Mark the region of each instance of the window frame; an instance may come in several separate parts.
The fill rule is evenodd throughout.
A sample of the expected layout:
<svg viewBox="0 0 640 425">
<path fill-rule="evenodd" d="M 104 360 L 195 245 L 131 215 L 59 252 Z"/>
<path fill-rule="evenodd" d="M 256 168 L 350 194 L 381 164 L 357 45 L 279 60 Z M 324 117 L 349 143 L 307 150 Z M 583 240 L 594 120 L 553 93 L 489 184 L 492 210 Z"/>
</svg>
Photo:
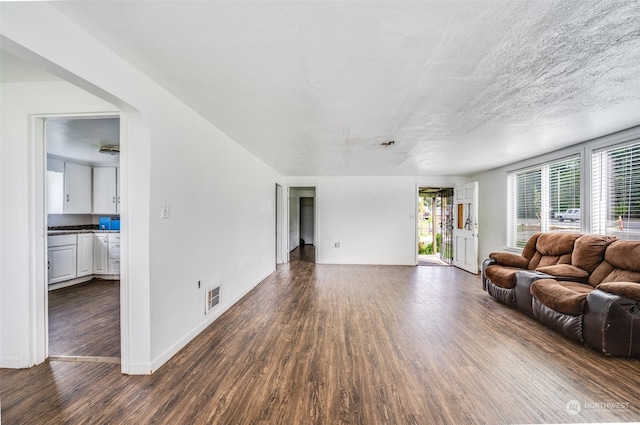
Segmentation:
<svg viewBox="0 0 640 425">
<path fill-rule="evenodd" d="M 590 231 L 602 234 L 609 234 L 624 240 L 640 240 L 637 238 L 628 238 L 630 229 L 624 229 L 620 232 L 616 231 L 610 232 L 606 230 L 606 222 L 611 222 L 611 217 L 608 217 L 607 210 L 610 206 L 594 205 L 598 201 L 595 198 L 606 187 L 607 191 L 611 189 L 605 182 L 610 179 L 604 179 L 600 177 L 596 179 L 595 173 L 603 168 L 595 169 L 594 167 L 596 160 L 602 153 L 615 151 L 620 149 L 637 148 L 640 152 L 640 137 L 634 137 L 622 142 L 616 143 L 601 144 L 590 149 L 589 168 L 589 195 L 588 204 L 590 208 L 590 213 L 588 218 Z M 609 200 L 609 195 L 606 196 Z"/>
<path fill-rule="evenodd" d="M 521 250 L 526 242 L 518 239 L 518 209 L 517 180 L 519 176 L 540 170 L 540 231 L 545 232 L 585 232 L 586 223 L 585 203 L 585 152 L 579 151 L 565 155 L 547 159 L 525 167 L 508 171 L 506 176 L 507 180 L 507 191 L 506 196 L 507 200 L 506 223 L 507 249 L 514 250 Z M 580 208 L 580 220 L 578 228 L 563 230 L 550 230 L 550 214 L 552 210 L 550 196 L 551 191 L 550 186 L 551 178 L 550 169 L 555 165 L 574 160 L 578 160 L 579 182 L 579 205 L 570 208 Z"/>
<path fill-rule="evenodd" d="M 591 190 L 592 186 L 592 168 L 593 154 L 599 150 L 621 147 L 640 143 L 640 126 L 634 126 L 630 128 L 561 148 L 555 151 L 522 160 L 502 168 L 502 175 L 504 192 L 502 235 L 502 242 L 504 250 L 516 253 L 522 252 L 522 247 L 508 247 L 509 222 L 508 224 L 509 210 L 508 174 L 533 168 L 542 164 L 553 162 L 579 154 L 581 158 L 581 197 L 581 233 L 590 234 L 595 232 L 592 226 L 592 217 L 593 195 Z"/>
</svg>

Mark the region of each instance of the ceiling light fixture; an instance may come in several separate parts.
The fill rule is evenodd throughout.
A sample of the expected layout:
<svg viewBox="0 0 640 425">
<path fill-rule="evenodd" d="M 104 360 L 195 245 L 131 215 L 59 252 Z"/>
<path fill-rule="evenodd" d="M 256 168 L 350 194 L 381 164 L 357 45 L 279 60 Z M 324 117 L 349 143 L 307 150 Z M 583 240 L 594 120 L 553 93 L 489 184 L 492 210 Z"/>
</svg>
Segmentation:
<svg viewBox="0 0 640 425">
<path fill-rule="evenodd" d="M 98 152 L 106 154 L 114 155 L 119 153 L 119 146 L 117 145 L 101 145 Z"/>
</svg>

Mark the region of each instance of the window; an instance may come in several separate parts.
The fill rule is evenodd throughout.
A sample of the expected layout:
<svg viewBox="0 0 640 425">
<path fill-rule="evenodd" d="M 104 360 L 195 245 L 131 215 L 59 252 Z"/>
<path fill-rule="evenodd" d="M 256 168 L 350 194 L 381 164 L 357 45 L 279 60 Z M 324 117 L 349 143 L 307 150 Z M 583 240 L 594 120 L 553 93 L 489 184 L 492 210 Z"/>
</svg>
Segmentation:
<svg viewBox="0 0 640 425">
<path fill-rule="evenodd" d="M 594 151 L 592 158 L 592 229 L 593 233 L 612 235 L 622 239 L 635 240 L 640 240 L 640 142 L 636 141 L 623 146 L 611 147 Z"/>
<path fill-rule="evenodd" d="M 508 198 L 507 225 L 507 241 L 509 247 L 520 248 L 524 246 L 532 234 L 542 231 L 549 232 L 580 232 L 580 156 L 574 156 L 557 161 L 548 163 L 520 171 L 509 173 L 507 183 Z"/>
</svg>

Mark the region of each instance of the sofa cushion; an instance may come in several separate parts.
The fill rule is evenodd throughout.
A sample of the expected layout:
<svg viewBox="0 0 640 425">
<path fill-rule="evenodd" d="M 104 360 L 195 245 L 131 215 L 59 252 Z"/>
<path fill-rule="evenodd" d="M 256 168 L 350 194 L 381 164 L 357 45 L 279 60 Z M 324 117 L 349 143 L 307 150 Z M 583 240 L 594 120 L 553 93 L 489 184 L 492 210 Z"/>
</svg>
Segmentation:
<svg viewBox="0 0 640 425">
<path fill-rule="evenodd" d="M 496 261 L 501 265 L 511 267 L 516 267 L 524 269 L 527 269 L 530 260 L 522 256 L 511 253 L 505 252 L 494 252 L 489 255 L 490 258 Z"/>
<path fill-rule="evenodd" d="M 587 283 L 589 275 L 587 271 L 572 265 L 566 264 L 557 264 L 555 265 L 542 267 L 538 267 L 536 271 L 563 278 L 563 280 L 570 280 L 579 282 L 583 283 Z"/>
<path fill-rule="evenodd" d="M 584 270 L 588 273 L 592 273 L 596 268 L 604 259 L 605 251 L 610 244 L 618 239 L 614 236 L 596 235 L 585 235 L 575 240 L 574 249 L 572 253 L 571 264 Z"/>
<path fill-rule="evenodd" d="M 536 251 L 537 240 L 543 233 L 539 232 L 532 235 L 531 235 L 524 247 L 522 251 L 522 257 L 527 258 L 525 259 L 530 260 Z"/>
<path fill-rule="evenodd" d="M 485 274 L 487 278 L 497 286 L 504 288 L 510 289 L 515 287 L 516 278 L 515 280 L 516 273 L 523 269 L 515 267 L 509 267 L 498 265 L 490 265 L 485 270 Z"/>
<path fill-rule="evenodd" d="M 533 270 L 541 267 L 558 264 L 570 264 L 575 240 L 582 236 L 580 233 L 545 233 L 540 235 L 537 239 L 535 248 L 536 250 L 529 263 L 528 269 Z"/>
<path fill-rule="evenodd" d="M 635 241 L 617 240 L 609 245 L 605 252 L 604 260 L 591 274 L 589 280 L 589 284 L 595 287 L 602 283 L 611 282 L 640 282 L 640 241 Z"/>
<path fill-rule="evenodd" d="M 610 245 L 605 252 L 605 259 L 616 268 L 636 272 L 640 272 L 640 241 L 618 240 Z"/>
<path fill-rule="evenodd" d="M 598 289 L 608 292 L 612 294 L 623 296 L 635 300 L 640 301 L 640 283 L 632 282 L 609 282 L 607 283 L 603 283 L 597 286 L 597 290 Z"/>
<path fill-rule="evenodd" d="M 581 315 L 587 296 L 594 288 L 589 285 L 576 282 L 566 281 L 558 281 L 554 279 L 542 279 L 533 283 L 530 290 L 532 295 L 542 304 L 558 312 L 571 315 Z"/>
</svg>

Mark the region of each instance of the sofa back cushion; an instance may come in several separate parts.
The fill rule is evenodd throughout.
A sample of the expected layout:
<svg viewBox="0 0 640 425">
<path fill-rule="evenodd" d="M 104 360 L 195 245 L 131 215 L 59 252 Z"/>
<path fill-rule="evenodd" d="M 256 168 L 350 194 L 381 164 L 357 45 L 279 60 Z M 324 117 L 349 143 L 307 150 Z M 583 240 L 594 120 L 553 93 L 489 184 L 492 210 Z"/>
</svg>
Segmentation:
<svg viewBox="0 0 640 425">
<path fill-rule="evenodd" d="M 597 266 L 591 275 L 588 282 L 590 285 L 596 287 L 599 283 L 616 282 L 636 282 L 640 283 L 640 241 L 631 241 L 619 240 L 611 243 L 606 249 L 603 262 Z"/>
<path fill-rule="evenodd" d="M 531 256 L 528 269 L 533 270 L 539 267 L 543 267 L 558 264 L 570 264 L 575 241 L 582 235 L 578 233 L 542 233 L 537 238 L 535 248 L 535 253 Z"/>
<path fill-rule="evenodd" d="M 534 234 L 530 236 L 526 243 L 524 247 L 521 255 L 525 258 L 530 261 L 536 251 L 536 246 L 538 238 L 543 234 L 541 233 L 534 233 Z"/>
<path fill-rule="evenodd" d="M 614 236 L 598 235 L 583 235 L 575 241 L 574 248 L 571 258 L 571 264 L 591 274 L 604 260 L 606 248 L 612 243 L 618 239 Z"/>
</svg>

